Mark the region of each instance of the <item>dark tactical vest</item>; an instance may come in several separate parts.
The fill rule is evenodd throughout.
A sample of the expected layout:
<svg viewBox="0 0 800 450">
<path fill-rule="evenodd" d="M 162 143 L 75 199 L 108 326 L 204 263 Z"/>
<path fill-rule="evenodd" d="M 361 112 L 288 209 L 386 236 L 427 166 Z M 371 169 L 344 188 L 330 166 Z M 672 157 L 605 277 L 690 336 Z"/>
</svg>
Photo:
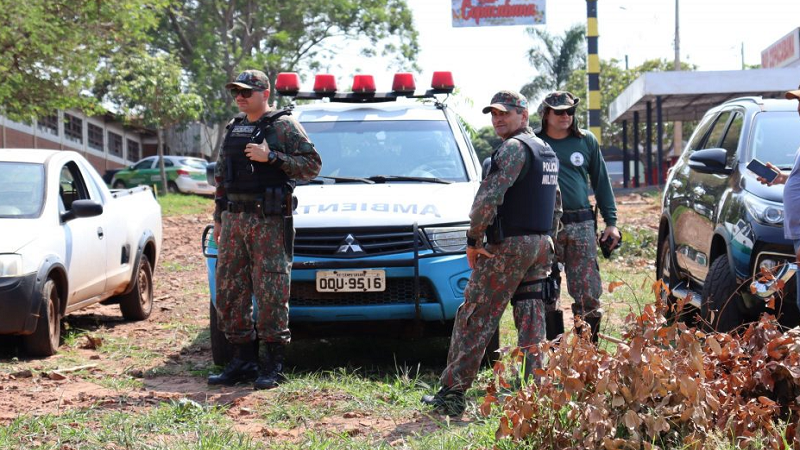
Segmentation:
<svg viewBox="0 0 800 450">
<path fill-rule="evenodd" d="M 535 234 L 546 234 L 550 232 L 555 208 L 556 190 L 558 186 L 558 175 L 559 163 L 555 152 L 541 141 L 525 134 L 520 134 L 513 137 L 523 143 L 528 150 L 531 157 L 527 158 L 524 168 L 515 182 L 505 193 L 503 204 L 499 206 L 497 216 L 501 225 L 503 237 Z"/>
<path fill-rule="evenodd" d="M 237 116 L 228 127 L 228 132 L 223 143 L 223 156 L 226 162 L 226 172 L 224 176 L 224 185 L 227 192 L 237 194 L 263 194 L 267 188 L 286 186 L 290 180 L 283 170 L 275 164 L 251 161 L 244 152 L 247 143 L 262 143 L 265 139 L 272 150 L 280 148 L 275 129 L 273 125 L 274 121 L 281 116 L 291 114 L 289 110 L 284 109 L 270 112 L 254 123 L 248 124 L 243 124 L 245 115 Z"/>
</svg>

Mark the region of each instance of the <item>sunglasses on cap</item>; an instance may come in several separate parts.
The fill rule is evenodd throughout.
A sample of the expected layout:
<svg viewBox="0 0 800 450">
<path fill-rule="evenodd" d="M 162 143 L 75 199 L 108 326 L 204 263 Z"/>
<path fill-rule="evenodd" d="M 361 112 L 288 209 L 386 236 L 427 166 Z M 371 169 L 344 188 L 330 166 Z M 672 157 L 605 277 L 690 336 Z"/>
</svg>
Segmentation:
<svg viewBox="0 0 800 450">
<path fill-rule="evenodd" d="M 572 108 L 560 110 L 556 110 L 554 109 L 552 110 L 554 114 L 558 116 L 562 116 L 566 114 L 570 116 L 574 116 L 576 109 L 577 108 L 573 107 Z"/>
<path fill-rule="evenodd" d="M 250 98 L 255 90 L 257 89 L 250 89 L 232 88 L 231 90 L 230 88 L 230 93 L 233 98 L 235 98 L 240 95 L 244 98 Z M 259 92 L 264 91 L 259 89 Z"/>
</svg>

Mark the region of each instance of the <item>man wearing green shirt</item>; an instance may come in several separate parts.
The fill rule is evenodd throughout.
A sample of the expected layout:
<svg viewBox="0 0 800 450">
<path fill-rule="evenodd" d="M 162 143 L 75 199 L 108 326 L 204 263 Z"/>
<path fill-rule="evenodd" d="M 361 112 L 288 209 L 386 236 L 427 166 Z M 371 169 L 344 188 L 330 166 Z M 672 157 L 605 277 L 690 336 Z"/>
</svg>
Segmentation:
<svg viewBox="0 0 800 450">
<path fill-rule="evenodd" d="M 539 108 L 543 126 L 535 133 L 553 148 L 560 162 L 558 181 L 561 192 L 564 212 L 561 220 L 564 226 L 556 238 L 556 253 L 558 262 L 564 266 L 568 291 L 573 300 L 572 311 L 574 316 L 579 317 L 591 326 L 592 340 L 596 342 L 603 311 L 599 299 L 602 287 L 597 260 L 597 241 L 595 219 L 589 199 L 590 189 L 594 192 L 596 201 L 606 226 L 599 239 L 603 241 L 611 239 L 610 248 L 615 248 L 621 237 L 616 225 L 616 205 L 606 166 L 596 138 L 592 133 L 577 126 L 574 115 L 580 99 L 565 91 L 555 91 L 546 96 Z M 558 301 L 548 307 L 558 308 Z"/>
</svg>

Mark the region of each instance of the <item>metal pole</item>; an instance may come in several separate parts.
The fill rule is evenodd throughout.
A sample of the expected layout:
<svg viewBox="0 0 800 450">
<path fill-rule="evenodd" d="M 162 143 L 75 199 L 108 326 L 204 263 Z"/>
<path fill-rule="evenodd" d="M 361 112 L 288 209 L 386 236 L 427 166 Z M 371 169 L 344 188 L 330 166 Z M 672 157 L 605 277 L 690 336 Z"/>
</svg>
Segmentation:
<svg viewBox="0 0 800 450">
<path fill-rule="evenodd" d="M 587 66 L 588 88 L 588 128 L 596 137 L 600 145 L 602 145 L 601 112 L 601 96 L 599 76 L 600 72 L 600 62 L 598 54 L 598 39 L 597 0 L 586 0 L 587 6 Z"/>
<path fill-rule="evenodd" d="M 646 168 L 647 172 L 646 177 L 647 185 L 654 185 L 652 173 L 652 103 L 648 100 L 646 103 L 646 155 L 647 161 Z"/>
<path fill-rule="evenodd" d="M 680 46 L 679 23 L 679 0 L 675 0 L 675 50 L 674 71 L 681 71 L 680 60 Z M 673 156 L 679 156 L 682 152 L 682 121 L 675 121 L 673 124 Z M 658 164 L 662 164 L 660 160 Z"/>
<path fill-rule="evenodd" d="M 629 161 L 627 149 L 628 142 L 627 129 L 627 120 L 623 120 L 622 125 L 622 149 L 623 171 L 623 188 L 628 188 L 629 170 Z"/>
<path fill-rule="evenodd" d="M 640 165 L 641 163 L 639 151 L 639 112 L 635 110 L 633 118 L 633 137 L 634 159 L 634 187 L 640 187 Z"/>
<path fill-rule="evenodd" d="M 663 184 L 663 171 L 662 167 L 663 159 L 663 133 L 664 129 L 662 117 L 662 100 L 661 96 L 656 96 L 656 109 L 657 131 L 657 165 L 656 163 L 657 171 L 656 182 L 659 186 Z"/>
</svg>

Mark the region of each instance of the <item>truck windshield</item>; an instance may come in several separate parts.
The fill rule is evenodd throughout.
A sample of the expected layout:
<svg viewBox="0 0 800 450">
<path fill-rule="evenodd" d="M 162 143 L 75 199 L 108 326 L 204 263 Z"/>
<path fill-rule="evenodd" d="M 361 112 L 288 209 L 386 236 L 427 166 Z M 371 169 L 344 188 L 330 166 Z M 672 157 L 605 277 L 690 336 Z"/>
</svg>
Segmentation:
<svg viewBox="0 0 800 450">
<path fill-rule="evenodd" d="M 446 121 L 338 121 L 334 122 L 308 122 L 302 123 L 324 162 L 320 176 L 369 178 L 375 176 L 423 177 L 459 182 L 467 180 L 464 164 L 450 128 Z M 414 180 L 401 180 L 408 183 Z"/>
<path fill-rule="evenodd" d="M 800 145 L 800 122 L 797 112 L 763 112 L 756 115 L 753 136 L 752 147 L 753 151 L 752 158 L 756 158 L 764 162 L 769 162 L 783 169 L 791 169 L 795 159 L 795 155 Z"/>
<path fill-rule="evenodd" d="M 37 217 L 40 213 L 44 200 L 44 168 L 42 164 L 12 162 L 0 162 L 0 218 L 22 218 Z"/>
</svg>

